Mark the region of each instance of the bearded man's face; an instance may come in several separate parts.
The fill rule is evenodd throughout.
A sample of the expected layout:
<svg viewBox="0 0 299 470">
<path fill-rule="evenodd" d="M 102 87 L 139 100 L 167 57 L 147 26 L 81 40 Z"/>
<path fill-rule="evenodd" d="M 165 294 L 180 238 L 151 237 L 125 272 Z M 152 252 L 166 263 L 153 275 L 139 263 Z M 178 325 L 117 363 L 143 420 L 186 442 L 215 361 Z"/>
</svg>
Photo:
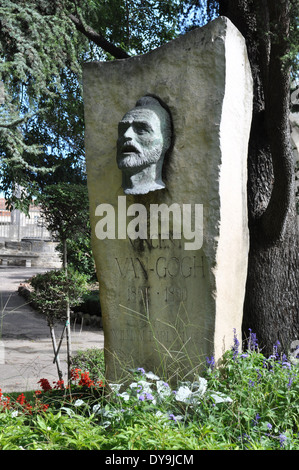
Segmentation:
<svg viewBox="0 0 299 470">
<path fill-rule="evenodd" d="M 164 140 L 159 116 L 153 110 L 144 108 L 135 108 L 126 114 L 119 124 L 117 146 L 117 162 L 119 169 L 131 170 L 133 171 L 140 170 L 158 162 L 162 155 L 164 144 Z"/>
</svg>

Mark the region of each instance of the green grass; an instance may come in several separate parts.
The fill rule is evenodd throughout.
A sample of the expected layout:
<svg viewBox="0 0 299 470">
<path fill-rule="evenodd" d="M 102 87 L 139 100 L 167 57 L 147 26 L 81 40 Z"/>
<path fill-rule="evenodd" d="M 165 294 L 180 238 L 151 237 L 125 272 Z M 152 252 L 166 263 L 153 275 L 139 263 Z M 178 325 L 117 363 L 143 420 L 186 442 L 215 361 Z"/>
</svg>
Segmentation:
<svg viewBox="0 0 299 470">
<path fill-rule="evenodd" d="M 235 346 L 224 355 L 222 365 L 216 368 L 209 360 L 201 377 L 194 377 L 194 382 L 180 383 L 173 391 L 164 380 L 142 369 L 134 372 L 129 387 L 119 390 L 111 384 L 104 387 L 95 382 L 103 377 L 103 353 L 97 350 L 89 350 L 78 354 L 74 359 L 75 367 L 91 371 L 90 376 L 84 376 L 83 385 L 79 385 L 80 374 L 69 390 L 50 390 L 36 397 L 34 393 L 27 393 L 26 400 L 31 403 L 32 409 L 27 410 L 16 394 L 10 394 L 10 406 L 4 406 L 7 401 L 2 396 L 0 418 L 0 450 L 28 449 L 59 450 L 288 450 L 299 449 L 299 367 L 296 362 L 279 356 L 275 347 L 273 356 L 266 358 L 259 352 L 255 344 L 251 343 L 247 350 L 241 354 Z M 43 404 L 47 405 L 46 411 L 39 411 Z M 91 383 L 89 378 L 96 383 L 88 387 Z"/>
</svg>

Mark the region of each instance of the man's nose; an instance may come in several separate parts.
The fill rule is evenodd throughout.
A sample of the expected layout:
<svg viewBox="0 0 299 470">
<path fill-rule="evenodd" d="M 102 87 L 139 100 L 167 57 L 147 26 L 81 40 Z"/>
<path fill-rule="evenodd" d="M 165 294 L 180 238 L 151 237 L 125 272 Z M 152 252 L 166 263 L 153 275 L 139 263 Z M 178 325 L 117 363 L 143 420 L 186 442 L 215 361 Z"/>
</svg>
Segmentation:
<svg viewBox="0 0 299 470">
<path fill-rule="evenodd" d="M 126 140 L 129 140 L 133 138 L 135 133 L 134 132 L 133 127 L 131 126 L 129 126 L 124 133 L 123 136 Z"/>
</svg>

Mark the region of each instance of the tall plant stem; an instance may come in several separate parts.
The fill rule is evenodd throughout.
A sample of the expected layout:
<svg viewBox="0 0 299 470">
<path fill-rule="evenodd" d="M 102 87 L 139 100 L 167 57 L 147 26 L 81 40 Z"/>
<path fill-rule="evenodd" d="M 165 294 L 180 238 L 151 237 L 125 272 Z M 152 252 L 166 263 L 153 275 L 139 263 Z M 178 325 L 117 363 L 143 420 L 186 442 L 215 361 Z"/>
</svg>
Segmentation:
<svg viewBox="0 0 299 470">
<path fill-rule="evenodd" d="M 70 383 L 71 379 L 72 357 L 71 333 L 70 324 L 70 311 L 69 292 L 67 292 L 66 309 L 66 329 L 67 351 L 67 361 L 68 379 L 68 383 Z M 65 238 L 63 241 L 63 266 L 65 271 L 66 279 L 68 279 L 68 275 L 67 252 L 67 241 Z"/>
<path fill-rule="evenodd" d="M 63 376 L 60 364 L 59 354 L 58 356 L 57 351 L 57 347 L 55 334 L 54 329 L 52 325 L 50 325 L 50 331 L 52 342 L 55 358 L 56 359 L 55 361 L 56 363 L 59 380 L 63 381 Z"/>
</svg>

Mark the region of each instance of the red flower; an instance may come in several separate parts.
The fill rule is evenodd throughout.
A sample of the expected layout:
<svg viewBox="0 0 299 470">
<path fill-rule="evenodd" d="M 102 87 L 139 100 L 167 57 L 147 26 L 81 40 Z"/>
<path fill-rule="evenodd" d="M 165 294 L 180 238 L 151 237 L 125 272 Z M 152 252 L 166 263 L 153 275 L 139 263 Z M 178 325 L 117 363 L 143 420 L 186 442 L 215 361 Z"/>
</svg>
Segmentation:
<svg viewBox="0 0 299 470">
<path fill-rule="evenodd" d="M 74 381 L 78 380 L 80 377 L 79 371 L 80 373 L 81 371 L 81 369 L 77 368 L 76 369 L 72 369 L 71 372 L 71 380 Z"/>
<path fill-rule="evenodd" d="M 52 387 L 47 379 L 41 378 L 43 379 L 41 379 L 37 382 L 40 383 L 42 388 L 44 392 L 51 390 L 52 390 Z"/>
<path fill-rule="evenodd" d="M 83 372 L 85 373 L 81 373 L 81 378 L 78 384 L 78 385 L 90 387 L 96 385 L 93 383 L 95 382 L 91 380 L 89 376 L 89 372 Z"/>
<path fill-rule="evenodd" d="M 59 389 L 63 390 L 64 388 L 64 381 L 62 380 L 58 380 L 58 381 L 53 383 L 57 384 L 54 387 L 54 389 Z"/>
<path fill-rule="evenodd" d="M 22 392 L 17 398 L 17 400 L 16 400 L 20 405 L 24 405 L 25 401 L 26 402 L 25 396 Z"/>
</svg>

